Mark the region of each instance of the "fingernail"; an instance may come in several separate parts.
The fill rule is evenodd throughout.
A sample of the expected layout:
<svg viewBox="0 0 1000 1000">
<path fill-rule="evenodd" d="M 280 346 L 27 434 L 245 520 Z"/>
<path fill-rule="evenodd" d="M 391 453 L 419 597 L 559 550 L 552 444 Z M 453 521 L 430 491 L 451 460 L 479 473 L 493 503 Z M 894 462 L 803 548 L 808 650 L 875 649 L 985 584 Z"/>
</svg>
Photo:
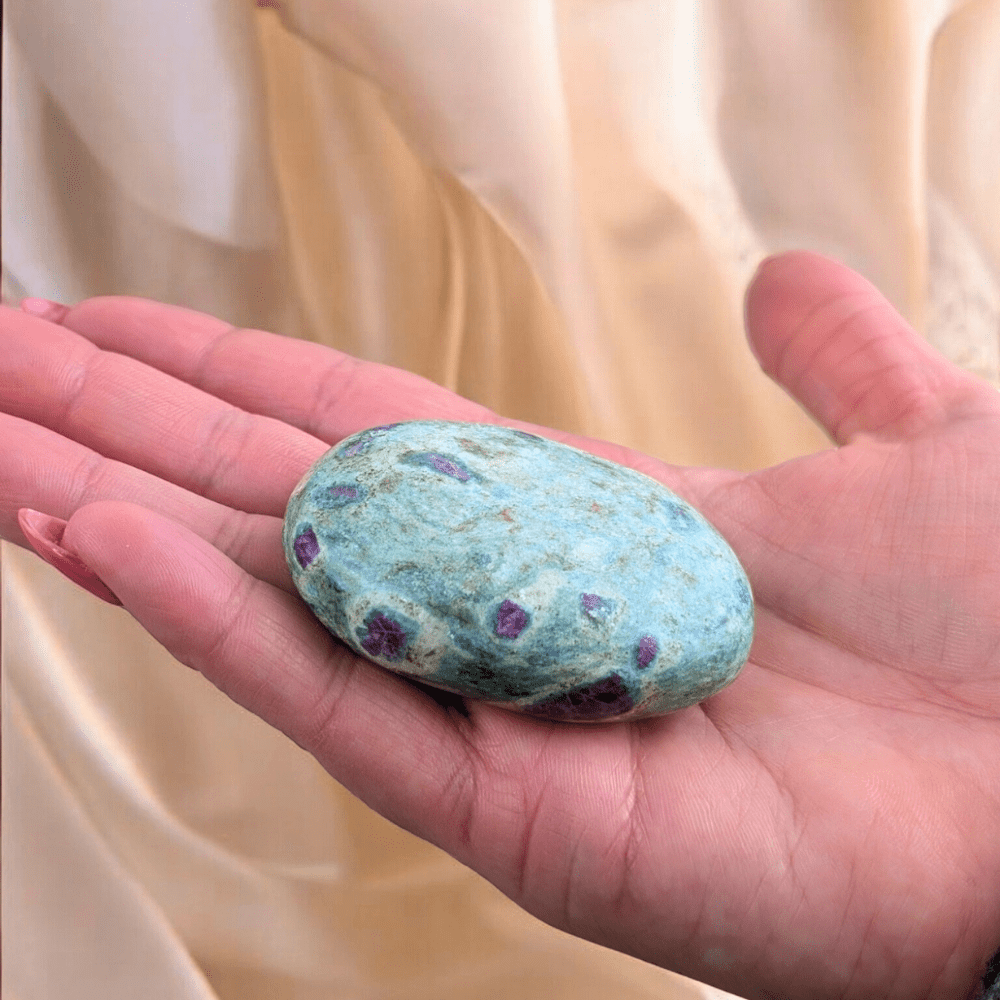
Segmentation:
<svg viewBox="0 0 1000 1000">
<path fill-rule="evenodd" d="M 62 321 L 68 311 L 68 307 L 54 301 L 42 298 L 30 297 L 21 300 L 20 306 L 21 310 L 31 315 L 54 322 Z"/>
<path fill-rule="evenodd" d="M 67 521 L 27 508 L 18 510 L 18 522 L 25 537 L 39 556 L 73 582 L 95 596 L 113 605 L 121 606 L 121 602 L 116 596 L 84 562 L 61 545 Z"/>
</svg>

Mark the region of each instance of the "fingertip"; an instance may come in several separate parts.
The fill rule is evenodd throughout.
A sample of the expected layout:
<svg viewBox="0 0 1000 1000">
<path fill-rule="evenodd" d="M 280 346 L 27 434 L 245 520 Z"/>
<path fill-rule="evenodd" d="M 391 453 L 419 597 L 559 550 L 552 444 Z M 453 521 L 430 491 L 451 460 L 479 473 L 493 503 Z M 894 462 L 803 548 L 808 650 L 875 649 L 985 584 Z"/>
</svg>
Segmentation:
<svg viewBox="0 0 1000 1000">
<path fill-rule="evenodd" d="M 949 415 L 955 406 L 981 396 L 971 378 L 928 345 L 869 280 L 844 265 L 812 252 L 799 251 L 765 259 L 748 287 L 745 304 L 748 341 L 764 372 L 781 385 L 811 413 L 838 443 L 845 443 L 861 433 L 888 438 L 908 437 Z"/>
<path fill-rule="evenodd" d="M 775 256 L 768 256 L 759 262 L 746 288 L 743 299 L 743 307 L 744 329 L 750 349 L 759 365 L 763 368 L 764 364 L 757 345 L 757 338 L 754 334 L 760 327 L 758 316 L 759 310 L 760 289 L 767 279 L 766 274 Z"/>
<path fill-rule="evenodd" d="M 48 299 L 33 297 L 29 297 L 21 300 L 20 305 L 21 310 L 30 315 L 55 323 L 61 323 L 69 311 L 69 307 Z"/>
<path fill-rule="evenodd" d="M 39 556 L 68 579 L 95 596 L 112 605 L 121 606 L 121 602 L 116 595 L 103 581 L 64 541 L 68 521 L 28 508 L 18 510 L 18 522 L 24 537 Z"/>
<path fill-rule="evenodd" d="M 131 567 L 138 563 L 151 572 L 154 566 L 153 553 L 165 549 L 162 538 L 165 532 L 169 533 L 172 553 L 179 550 L 187 538 L 174 537 L 181 534 L 180 527 L 166 517 L 144 507 L 127 501 L 111 500 L 98 500 L 79 508 L 64 525 L 63 546 L 86 560 L 109 579 L 131 574 Z"/>
<path fill-rule="evenodd" d="M 785 341 L 782 335 L 799 327 L 811 311 L 816 308 L 818 295 L 828 299 L 854 286 L 855 290 L 876 291 L 864 278 L 832 259 L 810 251 L 796 250 L 766 257 L 759 264 L 748 286 L 744 300 L 745 326 L 750 349 L 765 372 L 780 381 L 777 360 Z"/>
</svg>

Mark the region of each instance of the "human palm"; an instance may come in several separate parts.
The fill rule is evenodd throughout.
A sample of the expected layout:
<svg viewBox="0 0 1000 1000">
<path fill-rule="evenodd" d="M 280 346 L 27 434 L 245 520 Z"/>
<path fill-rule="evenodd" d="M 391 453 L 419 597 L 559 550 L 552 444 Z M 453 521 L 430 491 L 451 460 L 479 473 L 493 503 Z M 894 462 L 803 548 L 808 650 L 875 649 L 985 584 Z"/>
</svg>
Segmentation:
<svg viewBox="0 0 1000 1000">
<path fill-rule="evenodd" d="M 169 651 L 312 753 L 334 777 L 388 818 L 439 845 L 533 913 L 560 928 L 750 997 L 966 997 L 1000 938 L 1000 577 L 995 554 L 1000 533 L 1000 396 L 931 352 L 862 278 L 820 257 L 797 253 L 767 263 L 747 299 L 749 335 L 762 364 L 828 429 L 840 446 L 754 474 L 674 468 L 615 446 L 544 432 L 651 474 L 692 501 L 724 534 L 747 568 L 757 601 L 757 631 L 749 663 L 733 685 L 700 705 L 661 718 L 590 727 L 550 723 L 431 693 L 365 662 L 328 636 L 294 593 L 280 546 L 281 515 L 294 482 L 333 441 L 366 426 L 406 418 L 494 420 L 489 412 L 415 376 L 260 332 L 234 330 L 207 316 L 139 300 L 98 298 L 41 319 L 3 310 L 0 358 L 0 532 L 23 545 L 16 512 L 26 506 L 69 522 L 23 515 L 24 532 L 43 555 L 97 591 L 99 578 Z"/>
</svg>

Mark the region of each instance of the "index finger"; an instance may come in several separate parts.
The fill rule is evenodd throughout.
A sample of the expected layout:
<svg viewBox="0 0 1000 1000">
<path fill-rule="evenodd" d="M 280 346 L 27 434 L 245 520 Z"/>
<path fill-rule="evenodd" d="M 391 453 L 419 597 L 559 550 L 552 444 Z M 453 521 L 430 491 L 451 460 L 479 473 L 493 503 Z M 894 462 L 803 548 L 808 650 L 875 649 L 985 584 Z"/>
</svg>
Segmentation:
<svg viewBox="0 0 1000 1000">
<path fill-rule="evenodd" d="M 333 444 L 353 432 L 381 423 L 417 418 L 485 422 L 498 422 L 492 411 L 412 373 L 372 362 L 365 362 L 326 346 L 253 329 L 239 328 L 193 310 L 132 297 L 103 297 L 86 300 L 64 312 L 60 325 L 77 332 L 102 349 L 128 355 L 252 413 L 274 417 Z"/>
<path fill-rule="evenodd" d="M 104 349 L 128 355 L 249 412 L 277 418 L 331 444 L 355 432 L 381 424 L 414 419 L 434 419 L 503 424 L 536 433 L 625 465 L 656 479 L 693 501 L 735 474 L 722 470 L 683 470 L 626 447 L 503 417 L 418 375 L 374 362 L 364 361 L 328 347 L 254 329 L 242 329 L 196 311 L 133 297 L 93 298 L 48 316 Z"/>
</svg>

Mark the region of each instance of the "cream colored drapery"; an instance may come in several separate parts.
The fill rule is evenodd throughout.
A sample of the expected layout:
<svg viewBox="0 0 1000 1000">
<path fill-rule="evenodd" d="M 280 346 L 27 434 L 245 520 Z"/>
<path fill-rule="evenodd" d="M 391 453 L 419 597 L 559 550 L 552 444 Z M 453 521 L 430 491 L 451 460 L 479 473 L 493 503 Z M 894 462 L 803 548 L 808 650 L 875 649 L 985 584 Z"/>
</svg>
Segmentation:
<svg viewBox="0 0 1000 1000">
<path fill-rule="evenodd" d="M 3 84 L 3 293 L 73 301 L 92 294 L 140 293 L 418 371 L 506 414 L 613 439 L 677 462 L 754 468 L 826 445 L 818 429 L 759 373 L 741 335 L 741 292 L 762 254 L 798 246 L 834 254 L 872 279 L 930 339 L 960 364 L 1000 383 L 1000 1 L 705 0 L 289 0 L 282 17 L 241 0 L 149 4 L 139 0 L 7 0 Z M 253 1000 L 706 997 L 709 990 L 543 927 L 440 852 L 382 821 L 332 782 L 309 757 L 175 663 L 120 610 L 102 605 L 9 545 L 3 561 L 3 996 L 12 1000 Z"/>
</svg>

